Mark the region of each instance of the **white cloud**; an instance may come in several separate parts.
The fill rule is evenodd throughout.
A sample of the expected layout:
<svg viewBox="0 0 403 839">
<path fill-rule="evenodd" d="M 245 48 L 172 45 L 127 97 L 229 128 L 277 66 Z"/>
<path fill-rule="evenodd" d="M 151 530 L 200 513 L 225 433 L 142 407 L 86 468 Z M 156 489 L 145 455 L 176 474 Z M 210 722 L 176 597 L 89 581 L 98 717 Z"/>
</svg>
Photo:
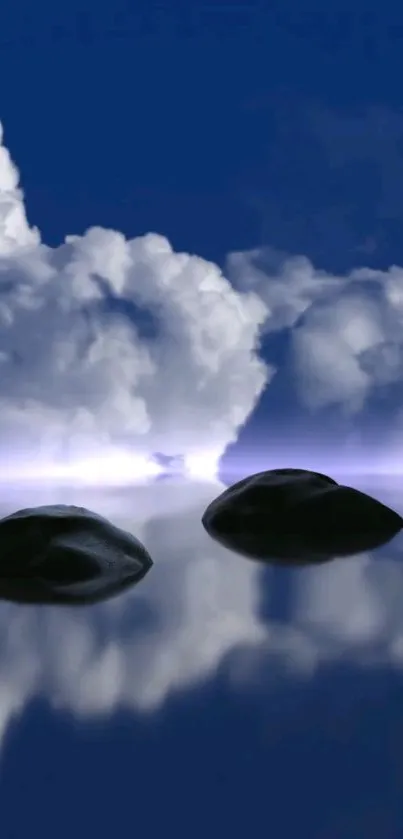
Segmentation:
<svg viewBox="0 0 403 839">
<path fill-rule="evenodd" d="M 335 276 L 316 269 L 306 257 L 286 257 L 266 248 L 228 255 L 227 273 L 237 289 L 257 292 L 268 308 L 268 315 L 262 331 L 267 334 L 288 330 L 289 346 L 286 366 L 277 373 L 292 383 L 296 399 L 311 413 L 331 407 L 340 420 L 340 426 L 355 436 L 360 435 L 365 411 L 374 399 L 384 406 L 384 428 L 377 427 L 380 457 L 377 467 L 383 468 L 382 463 L 396 464 L 396 450 L 400 453 L 403 409 L 403 268 L 392 266 L 383 272 L 361 267 L 344 276 Z M 385 400 L 389 400 L 390 410 L 385 412 Z M 342 426 L 343 416 L 349 423 Z"/>
<path fill-rule="evenodd" d="M 235 287 L 239 289 L 256 292 L 265 301 L 268 311 L 264 327 L 267 333 L 293 327 L 301 316 L 311 307 L 313 301 L 327 300 L 331 294 L 339 295 L 346 281 L 337 277 L 329 277 L 325 272 L 317 271 L 305 256 L 289 257 L 277 253 L 269 248 L 258 248 L 244 252 L 233 252 L 227 256 L 227 270 Z"/>
<path fill-rule="evenodd" d="M 69 446 L 70 453 L 130 445 L 137 454 L 156 452 L 196 456 L 203 452 L 219 456 L 237 436 L 237 432 L 249 416 L 273 371 L 258 358 L 259 329 L 267 313 L 258 295 L 236 293 L 217 266 L 198 257 L 174 252 L 165 237 L 152 233 L 128 241 L 117 231 L 91 228 L 82 236 L 70 236 L 55 250 L 41 243 L 39 233 L 27 224 L 17 171 L 5 147 L 0 147 L 0 447 L 6 447 L 15 462 L 19 457 L 57 458 Z M 154 314 L 158 327 L 155 337 L 143 337 L 141 319 L 130 316 L 129 307 L 134 305 Z"/>
</svg>

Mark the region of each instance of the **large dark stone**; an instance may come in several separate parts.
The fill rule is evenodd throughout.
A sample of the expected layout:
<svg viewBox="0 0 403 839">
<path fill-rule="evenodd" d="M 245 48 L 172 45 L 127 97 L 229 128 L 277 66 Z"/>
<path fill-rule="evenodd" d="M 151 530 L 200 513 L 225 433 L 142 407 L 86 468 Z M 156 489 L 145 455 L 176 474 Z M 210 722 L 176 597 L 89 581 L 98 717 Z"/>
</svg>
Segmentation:
<svg viewBox="0 0 403 839">
<path fill-rule="evenodd" d="M 22 603 L 37 603 L 78 605 L 98 602 L 117 594 L 141 580 L 153 564 L 151 558 L 142 544 L 131 534 L 118 528 L 102 517 L 86 509 L 74 506 L 55 505 L 24 509 L 0 520 L 0 598 Z"/>
<path fill-rule="evenodd" d="M 386 543 L 398 533 L 403 525 L 400 515 L 378 501 L 355 489 L 337 484 L 333 479 L 319 473 L 289 468 L 260 472 L 240 481 L 227 489 L 208 506 L 202 518 L 202 523 L 209 535 L 226 547 L 245 556 L 269 562 L 300 565 L 325 562 L 331 559 L 374 549 Z"/>
</svg>

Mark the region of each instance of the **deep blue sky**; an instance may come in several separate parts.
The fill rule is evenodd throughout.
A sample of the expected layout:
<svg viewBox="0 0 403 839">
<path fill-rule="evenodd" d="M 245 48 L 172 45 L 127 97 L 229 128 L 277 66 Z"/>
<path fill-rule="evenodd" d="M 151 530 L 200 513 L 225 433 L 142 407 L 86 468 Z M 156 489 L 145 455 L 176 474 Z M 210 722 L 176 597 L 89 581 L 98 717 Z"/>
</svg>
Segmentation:
<svg viewBox="0 0 403 839">
<path fill-rule="evenodd" d="M 221 4 L 158 4 L 97 5 L 88 2 L 63 8 L 41 2 L 34 10 L 24 2 L 0 11 L 1 73 L 10 83 L 2 86 L 0 106 L 7 144 L 21 170 L 29 217 L 50 246 L 61 242 L 67 233 L 81 233 L 92 224 L 113 227 L 130 237 L 154 230 L 167 236 L 176 250 L 184 250 L 224 264 L 227 252 L 266 245 L 287 253 L 307 255 L 317 267 L 336 272 L 362 265 L 384 268 L 400 259 L 403 172 L 401 152 L 403 133 L 400 72 L 403 14 L 354 4 L 354 12 L 338 1 L 325 13 L 321 4 Z M 295 405 L 283 381 L 273 383 L 241 439 L 244 449 L 264 449 L 267 435 L 292 437 Z M 262 350 L 277 364 L 289 345 L 282 334 Z"/>
<path fill-rule="evenodd" d="M 398 124 L 401 111 L 400 54 L 403 35 L 403 15 L 386 16 L 362 4 L 349 14 L 347 4 L 335 3 L 330 14 L 321 12 L 321 4 L 312 3 L 300 10 L 291 4 L 191 4 L 141 4 L 93 5 L 89 1 L 64 8 L 41 2 L 35 10 L 23 2 L 1 12 L 1 70 L 10 83 L 2 88 L 1 109 L 9 147 L 21 167 L 30 215 L 51 245 L 60 242 L 68 230 L 82 231 L 90 224 L 110 225 L 128 234 L 162 230 L 175 246 L 221 262 L 228 251 L 267 244 L 292 253 L 303 252 L 331 271 L 361 263 L 362 255 L 353 252 L 377 235 L 377 255 L 369 261 L 380 264 L 399 257 L 398 225 L 382 224 L 378 203 L 388 159 L 382 161 L 374 130 L 376 108 L 382 110 L 393 148 L 399 144 Z M 340 141 L 344 121 L 354 114 L 369 124 L 357 156 L 353 138 Z M 335 144 L 346 167 L 340 172 L 331 167 Z M 387 221 L 398 223 L 398 207 L 388 208 Z"/>
<path fill-rule="evenodd" d="M 227 252 L 266 245 L 294 254 L 303 252 L 319 266 L 336 273 L 363 264 L 381 268 L 402 260 L 401 227 L 403 216 L 403 119 L 402 66 L 403 10 L 388 14 L 386 5 L 335 3 L 324 13 L 322 3 L 172 4 L 115 4 L 73 0 L 67 6 L 39 0 L 34 6 L 25 0 L 0 8 L 0 114 L 9 148 L 21 171 L 30 222 L 38 226 L 47 245 L 58 245 L 67 233 L 81 233 L 92 224 L 115 228 L 129 237 L 152 231 L 168 236 L 174 247 L 224 264 Z M 403 833 L 401 680 L 386 671 L 357 672 L 350 666 L 318 673 L 303 691 L 293 686 L 239 700 L 221 677 L 202 690 L 171 700 L 156 720 L 119 716 L 92 729 L 51 711 L 42 703 L 31 705 L 7 735 L 0 764 L 1 839 L 21 839 L 32 832 L 43 837 L 96 837 L 174 834 L 178 837 L 271 835 L 277 839 L 299 836 L 311 839 L 396 839 Z M 268 408 L 264 400 L 257 417 L 243 436 L 247 442 L 258 428 L 262 437 Z M 279 394 L 271 416 L 285 409 Z M 280 338 L 274 351 L 284 351 Z"/>
</svg>

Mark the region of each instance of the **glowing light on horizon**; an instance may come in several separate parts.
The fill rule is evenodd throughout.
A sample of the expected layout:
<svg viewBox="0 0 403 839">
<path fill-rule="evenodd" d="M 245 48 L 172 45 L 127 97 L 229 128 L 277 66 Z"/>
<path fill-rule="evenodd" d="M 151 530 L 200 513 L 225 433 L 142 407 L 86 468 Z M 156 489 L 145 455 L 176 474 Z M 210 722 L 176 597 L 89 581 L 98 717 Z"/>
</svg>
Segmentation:
<svg viewBox="0 0 403 839">
<path fill-rule="evenodd" d="M 220 455 L 214 452 L 201 452 L 185 456 L 184 461 L 184 468 L 186 476 L 198 480 L 214 480 L 218 474 Z"/>
<path fill-rule="evenodd" d="M 111 452 L 110 454 L 85 459 L 69 465 L 68 477 L 74 481 L 102 485 L 122 485 L 135 482 L 141 482 L 156 477 L 163 472 L 163 468 L 154 462 L 151 458 L 128 452 Z"/>
<path fill-rule="evenodd" d="M 119 452 L 113 451 L 86 457 L 61 461 L 21 463 L 8 465 L 7 469 L 2 471 L 1 481 L 9 483 L 18 482 L 41 482 L 57 481 L 61 483 L 106 486 L 116 486 L 142 482 L 153 479 L 165 470 L 149 457 L 127 452 Z"/>
<path fill-rule="evenodd" d="M 106 450 L 77 453 L 64 459 L 36 452 L 25 458 L 20 457 L 12 458 L 4 452 L 0 453 L 0 484 L 27 483 L 90 486 L 106 487 L 111 486 L 126 486 L 147 483 L 164 476 L 174 479 L 206 482 L 219 480 L 220 452 L 206 450 L 173 457 L 133 452 L 129 450 L 113 448 Z M 335 463 L 333 458 L 283 456 L 269 457 L 267 451 L 261 461 L 254 451 L 253 456 L 244 456 L 226 464 L 225 472 L 230 483 L 255 472 L 279 468 L 300 468 L 326 473 L 343 483 L 343 478 L 365 476 L 403 478 L 403 472 L 399 459 L 358 459 Z"/>
<path fill-rule="evenodd" d="M 33 457 L 23 462 L 19 459 L 15 462 L 8 460 L 7 465 L 0 464 L 0 483 L 41 483 L 57 482 L 61 484 L 68 484 L 100 486 L 125 486 L 148 482 L 163 475 L 174 475 L 193 480 L 213 480 L 217 477 L 219 458 L 216 454 L 202 452 L 184 457 L 180 468 L 161 464 L 152 456 L 116 449 L 84 456 L 77 456 L 62 460 Z"/>
</svg>

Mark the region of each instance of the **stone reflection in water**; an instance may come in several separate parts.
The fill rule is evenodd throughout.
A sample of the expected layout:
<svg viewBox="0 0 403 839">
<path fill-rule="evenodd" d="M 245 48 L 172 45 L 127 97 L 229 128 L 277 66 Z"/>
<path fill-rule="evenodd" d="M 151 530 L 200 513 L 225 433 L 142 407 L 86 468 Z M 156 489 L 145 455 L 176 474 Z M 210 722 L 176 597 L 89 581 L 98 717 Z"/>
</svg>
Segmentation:
<svg viewBox="0 0 403 839">
<path fill-rule="evenodd" d="M 152 565 L 152 560 L 142 543 L 131 534 L 117 527 L 106 519 L 82 507 L 58 504 L 20 510 L 0 520 L 0 598 L 20 603 L 81 605 L 92 604 L 116 595 L 142 580 Z"/>
<path fill-rule="evenodd" d="M 0 602 L 0 735 L 10 716 L 36 695 L 42 695 L 55 707 L 64 708 L 80 717 L 111 713 L 120 707 L 149 712 L 160 706 L 168 696 L 209 678 L 232 650 L 261 643 L 266 639 L 266 629 L 258 614 L 257 570 L 240 560 L 228 563 L 226 551 L 211 541 L 200 525 L 202 510 L 223 486 L 219 483 L 205 484 L 174 479 L 170 482 L 157 482 L 122 488 L 60 487 L 41 486 L 3 489 L 0 498 L 0 514 L 4 516 L 15 510 L 38 504 L 72 504 L 96 511 L 123 529 L 136 534 L 153 559 L 154 566 L 139 585 L 117 597 L 87 608 L 21 606 L 6 601 Z"/>
<path fill-rule="evenodd" d="M 203 485 L 176 479 L 127 488 L 49 487 L 3 488 L 0 497 L 0 515 L 5 516 L 18 509 L 41 504 L 73 504 L 96 511 L 121 528 L 135 534 L 147 548 L 155 564 L 138 587 L 86 609 L 26 606 L 0 601 L 0 740 L 9 723 L 36 695 L 44 698 L 51 708 L 66 710 L 79 719 L 89 719 L 123 709 L 151 713 L 169 698 L 214 676 L 218 670 L 236 690 L 267 690 L 273 680 L 309 678 L 318 666 L 338 659 L 349 660 L 359 667 L 374 662 L 403 667 L 403 569 L 400 538 L 375 553 L 298 569 L 263 566 L 232 553 L 210 538 L 199 522 L 207 505 L 226 488 L 218 482 Z M 382 495 L 399 509 L 403 491 L 398 485 L 392 496 L 385 488 Z M 282 597 L 286 608 L 278 608 Z"/>
<path fill-rule="evenodd" d="M 335 480 L 322 474 L 300 469 L 285 468 L 260 472 L 242 480 L 227 489 L 208 506 L 202 517 L 202 522 L 208 534 L 230 549 L 253 559 L 280 564 L 303 565 L 323 563 L 335 558 L 348 556 L 377 548 L 391 540 L 402 529 L 403 521 L 399 514 L 370 496 L 351 487 L 338 484 Z"/>
</svg>

